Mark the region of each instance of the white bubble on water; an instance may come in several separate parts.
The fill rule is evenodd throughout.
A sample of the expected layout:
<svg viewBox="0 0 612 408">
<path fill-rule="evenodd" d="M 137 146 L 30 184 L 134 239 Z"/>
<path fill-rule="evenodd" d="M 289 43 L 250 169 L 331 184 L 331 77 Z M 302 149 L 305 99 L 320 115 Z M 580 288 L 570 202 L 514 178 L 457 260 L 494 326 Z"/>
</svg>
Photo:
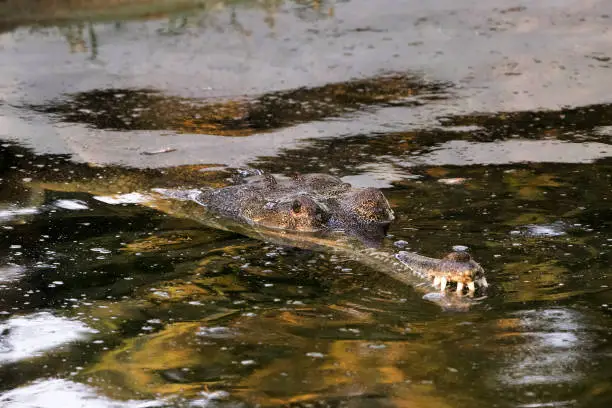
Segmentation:
<svg viewBox="0 0 612 408">
<path fill-rule="evenodd" d="M 56 207 L 68 210 L 84 210 L 89 209 L 88 205 L 83 201 L 74 199 L 75 200 L 67 199 L 59 199 L 61 200 L 57 200 L 52 204 Z"/>
<path fill-rule="evenodd" d="M 44 351 L 51 350 L 65 344 L 85 338 L 87 334 L 91 334 L 92 330 L 82 322 L 55 316 L 47 311 L 29 315 L 12 317 L 0 325 L 0 333 L 7 333 L 2 336 L 0 344 L 0 363 L 13 362 L 42 355 Z"/>
</svg>

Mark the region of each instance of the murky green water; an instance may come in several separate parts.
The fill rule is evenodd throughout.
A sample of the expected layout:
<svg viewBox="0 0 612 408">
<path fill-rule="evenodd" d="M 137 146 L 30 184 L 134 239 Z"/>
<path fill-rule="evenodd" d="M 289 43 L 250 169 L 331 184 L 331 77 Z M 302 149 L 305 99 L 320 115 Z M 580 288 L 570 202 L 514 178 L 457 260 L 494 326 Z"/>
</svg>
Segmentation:
<svg viewBox="0 0 612 408">
<path fill-rule="evenodd" d="M 391 1 L 373 10 L 364 2 L 205 2 L 149 3 L 130 9 L 77 8 L 10 12 L 0 13 L 0 143 L 0 405 L 8 407 L 265 406 L 434 407 L 608 407 L 612 401 L 611 248 L 612 100 L 606 100 L 607 50 L 584 33 L 592 31 L 597 39 L 607 11 L 605 3 L 577 6 L 570 1 L 545 11 L 500 0 L 486 7 L 468 1 L 420 6 Z M 221 186 L 235 168 L 247 166 L 278 174 L 321 172 L 334 174 L 355 185 L 381 187 L 396 213 L 386 244 L 402 240 L 414 251 L 438 258 L 457 245 L 466 246 L 486 270 L 490 288 L 486 298 L 466 312 L 449 312 L 422 298 L 423 294 L 347 257 L 277 245 L 205 226 L 169 207 L 161 209 L 107 199 L 109 195 L 167 187 Z M 475 57 L 479 42 L 499 47 L 507 72 L 492 79 L 487 63 L 499 67 L 496 57 Z M 530 95 L 520 96 L 537 68 L 509 63 L 537 57 L 548 67 L 546 79 L 528 86 Z M 555 29 L 585 48 L 578 62 Z M 524 47 L 524 39 L 549 46 L 538 52 Z M 550 12 L 554 29 L 537 19 Z M 454 37 L 467 41 L 462 51 L 453 45 Z M 435 58 L 456 59 L 454 69 Z M 472 14 L 488 22 L 487 28 L 472 21 Z M 466 40 L 476 29 L 488 34 Z M 581 72 L 580 87 L 570 81 Z"/>
</svg>

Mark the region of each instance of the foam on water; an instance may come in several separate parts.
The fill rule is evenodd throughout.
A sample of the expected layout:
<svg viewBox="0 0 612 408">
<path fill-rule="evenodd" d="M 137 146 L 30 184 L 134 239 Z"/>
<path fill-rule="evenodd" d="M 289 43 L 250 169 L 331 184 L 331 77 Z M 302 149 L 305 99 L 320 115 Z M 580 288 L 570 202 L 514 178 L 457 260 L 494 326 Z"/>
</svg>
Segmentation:
<svg viewBox="0 0 612 408">
<path fill-rule="evenodd" d="M 0 325 L 0 364 L 13 362 L 42 355 L 44 351 L 51 350 L 68 343 L 83 339 L 94 331 L 80 321 L 73 320 L 55 316 L 47 311 L 24 316 L 19 316 L 10 318 Z"/>
<path fill-rule="evenodd" d="M 84 407 L 93 408 L 137 408 L 160 407 L 164 405 L 165 401 L 153 400 L 136 400 L 120 401 L 97 395 L 95 389 L 82 384 L 66 380 L 53 378 L 35 382 L 31 384 L 8 391 L 0 395 L 0 406 L 7 408 L 56 408 L 60 406 L 63 408 L 80 408 Z"/>
<path fill-rule="evenodd" d="M 33 207 L 27 207 L 25 208 L 8 209 L 0 210 L 0 221 L 10 220 L 18 216 L 25 215 L 33 215 L 38 213 L 40 209 Z"/>
<path fill-rule="evenodd" d="M 89 208 L 85 202 L 80 200 L 70 199 L 59 199 L 61 200 L 56 200 L 53 204 L 54 206 L 62 209 L 71 210 L 85 210 Z"/>
</svg>

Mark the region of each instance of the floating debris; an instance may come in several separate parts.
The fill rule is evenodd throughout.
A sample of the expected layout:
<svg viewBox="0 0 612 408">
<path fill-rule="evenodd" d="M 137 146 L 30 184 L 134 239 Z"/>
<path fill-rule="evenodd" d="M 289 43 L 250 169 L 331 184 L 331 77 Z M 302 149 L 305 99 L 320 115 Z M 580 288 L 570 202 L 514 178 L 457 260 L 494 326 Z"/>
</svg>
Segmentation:
<svg viewBox="0 0 612 408">
<path fill-rule="evenodd" d="M 177 150 L 178 149 L 172 148 L 162 148 L 162 149 L 151 151 L 145 151 L 140 154 L 144 155 L 155 155 L 173 152 Z"/>
<path fill-rule="evenodd" d="M 442 178 L 444 179 L 439 179 L 438 182 L 443 184 L 450 185 L 457 185 L 462 184 L 468 179 L 464 178 Z"/>
</svg>

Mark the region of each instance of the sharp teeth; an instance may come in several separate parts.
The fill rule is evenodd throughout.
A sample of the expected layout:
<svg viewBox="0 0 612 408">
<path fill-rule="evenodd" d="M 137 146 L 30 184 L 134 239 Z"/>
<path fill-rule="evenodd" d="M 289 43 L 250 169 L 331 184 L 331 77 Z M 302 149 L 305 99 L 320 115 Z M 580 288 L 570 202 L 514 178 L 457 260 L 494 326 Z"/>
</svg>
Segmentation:
<svg viewBox="0 0 612 408">
<path fill-rule="evenodd" d="M 485 277 L 482 277 L 479 281 L 479 283 L 482 287 L 487 288 L 489 286 L 487 281 Z"/>
<path fill-rule="evenodd" d="M 469 292 L 474 292 L 475 290 L 475 282 L 471 281 L 473 282 L 468 283 L 468 288 Z"/>
<path fill-rule="evenodd" d="M 433 286 L 437 288 L 440 284 L 440 278 L 436 276 L 434 279 L 433 284 Z"/>
<path fill-rule="evenodd" d="M 462 282 L 458 282 L 457 285 L 457 290 L 456 288 L 457 294 L 461 295 L 464 287 L 464 284 Z"/>
<path fill-rule="evenodd" d="M 446 277 L 442 277 L 440 280 L 440 290 L 443 291 L 445 290 L 447 284 L 447 280 Z"/>
</svg>

